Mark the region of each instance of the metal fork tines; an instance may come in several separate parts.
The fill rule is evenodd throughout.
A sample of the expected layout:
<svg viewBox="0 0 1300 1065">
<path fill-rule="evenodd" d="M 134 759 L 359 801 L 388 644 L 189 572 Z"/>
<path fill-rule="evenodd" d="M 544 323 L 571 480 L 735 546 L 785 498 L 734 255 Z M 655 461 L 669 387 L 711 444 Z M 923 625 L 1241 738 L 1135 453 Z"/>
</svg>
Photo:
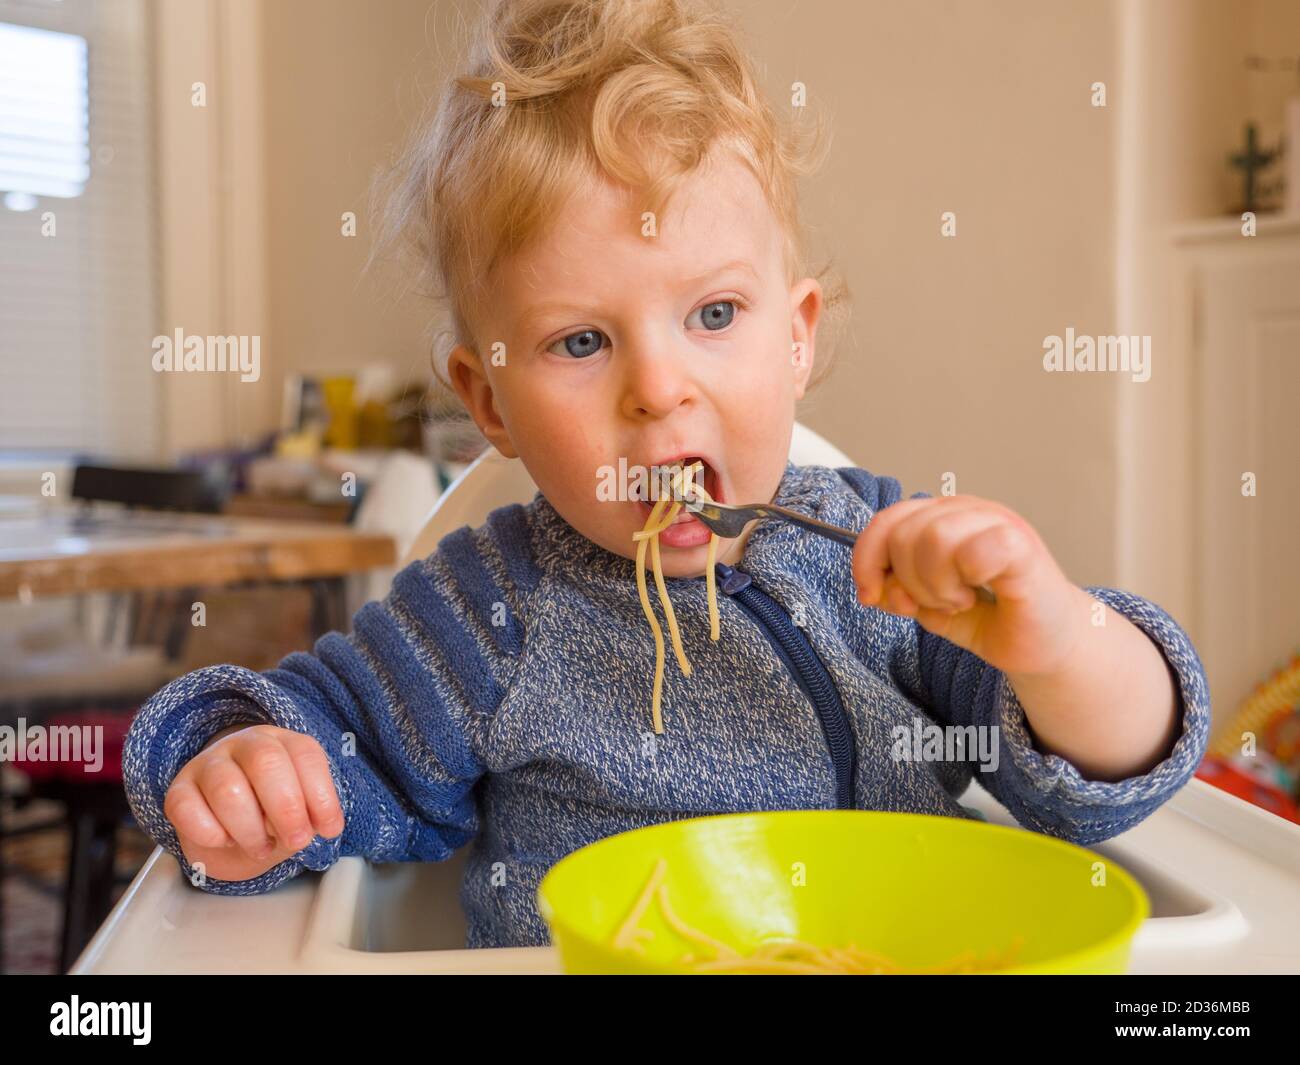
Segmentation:
<svg viewBox="0 0 1300 1065">
<path fill-rule="evenodd" d="M 850 547 L 856 544 L 860 532 L 830 524 L 793 510 L 774 504 L 758 504 L 738 505 L 704 501 L 678 493 L 676 498 L 707 527 L 721 538 L 734 538 L 740 535 L 748 523 L 755 520 L 777 519 L 792 522 L 817 534 Z M 981 585 L 974 589 L 979 600 L 988 603 L 996 603 L 996 596 L 987 586 Z"/>
<path fill-rule="evenodd" d="M 860 533 L 823 522 L 793 510 L 773 504 L 737 505 L 682 499 L 686 509 L 695 514 L 698 519 L 720 537 L 733 538 L 739 535 L 750 521 L 777 518 L 798 524 L 828 538 L 852 547 L 856 542 Z"/>
</svg>

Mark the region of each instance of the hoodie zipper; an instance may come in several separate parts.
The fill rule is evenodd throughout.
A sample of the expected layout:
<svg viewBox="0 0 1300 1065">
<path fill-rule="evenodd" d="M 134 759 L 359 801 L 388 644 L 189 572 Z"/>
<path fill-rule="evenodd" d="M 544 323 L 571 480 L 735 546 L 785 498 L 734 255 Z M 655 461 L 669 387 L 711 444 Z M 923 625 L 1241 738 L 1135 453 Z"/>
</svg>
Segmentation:
<svg viewBox="0 0 1300 1065">
<path fill-rule="evenodd" d="M 853 809 L 853 781 L 855 773 L 855 752 L 851 728 L 838 691 L 826 667 L 812 647 L 806 636 L 777 603 L 753 583 L 749 574 L 723 563 L 714 565 L 720 589 L 753 617 L 775 651 L 793 675 L 816 709 L 833 762 L 837 787 L 837 808 Z"/>
</svg>

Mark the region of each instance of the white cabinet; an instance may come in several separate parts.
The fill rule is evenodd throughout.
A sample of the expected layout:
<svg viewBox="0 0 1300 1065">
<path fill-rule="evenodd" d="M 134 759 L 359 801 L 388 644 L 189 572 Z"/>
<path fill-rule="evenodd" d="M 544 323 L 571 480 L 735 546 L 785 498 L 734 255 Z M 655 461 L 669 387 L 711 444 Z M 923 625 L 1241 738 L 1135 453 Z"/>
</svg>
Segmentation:
<svg viewBox="0 0 1300 1065">
<path fill-rule="evenodd" d="M 1237 220 L 1183 227 L 1174 237 L 1186 269 L 1193 325 L 1192 396 L 1195 431 L 1190 455 L 1195 492 L 1192 535 L 1195 550 L 1200 651 L 1209 677 L 1217 724 L 1224 722 L 1253 687 L 1300 650 L 1300 218 L 1263 217 L 1254 237 L 1245 237 Z M 1243 494 L 1243 479 L 1254 474 L 1254 496 Z"/>
</svg>

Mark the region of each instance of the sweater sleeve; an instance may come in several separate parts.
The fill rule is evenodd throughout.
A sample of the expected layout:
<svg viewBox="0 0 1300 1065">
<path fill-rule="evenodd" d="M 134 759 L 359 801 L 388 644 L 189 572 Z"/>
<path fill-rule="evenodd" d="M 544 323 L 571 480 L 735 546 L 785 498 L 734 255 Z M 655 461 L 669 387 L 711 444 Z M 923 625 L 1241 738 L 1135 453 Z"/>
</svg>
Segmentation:
<svg viewBox="0 0 1300 1065">
<path fill-rule="evenodd" d="M 1208 687 L 1201 662 L 1188 636 L 1166 611 L 1142 597 L 1114 589 L 1089 585 L 1083 590 L 1129 620 L 1156 644 L 1164 657 L 1177 693 L 1180 724 L 1176 741 L 1168 755 L 1146 774 L 1112 782 L 1086 779 L 1070 760 L 1040 751 L 1034 743 L 1024 711 L 1006 675 L 973 654 L 917 626 L 918 670 L 930 695 L 936 717 L 952 724 L 996 728 L 997 766 L 990 773 L 977 766 L 973 776 L 1026 827 L 1082 844 L 1099 842 L 1124 832 L 1146 818 L 1187 783 L 1204 755 L 1208 741 L 1210 714 Z"/>
<path fill-rule="evenodd" d="M 932 633 L 910 618 L 914 638 L 898 641 L 890 674 L 906 684 L 908 696 L 922 703 L 937 721 L 953 725 L 996 728 L 997 767 L 987 772 L 977 766 L 973 776 L 1026 827 L 1083 844 L 1109 839 L 1140 823 L 1188 782 L 1204 755 L 1208 741 L 1210 714 L 1208 686 L 1202 664 L 1188 635 L 1168 613 L 1151 601 L 1120 590 L 1090 585 L 1083 590 L 1130 621 L 1155 643 L 1165 659 L 1178 697 L 1180 724 L 1177 740 L 1166 758 L 1145 774 L 1113 782 L 1086 779 L 1070 761 L 1036 748 L 1024 711 L 1006 675 L 972 653 Z M 839 471 L 874 513 L 902 499 L 900 484 L 893 478 L 875 477 L 863 470 L 843 469 Z M 929 498 L 928 493 L 917 493 L 909 498 Z"/>
<path fill-rule="evenodd" d="M 178 860 L 188 880 L 210 893 L 241 895 L 263 893 L 306 869 L 324 870 L 342 856 L 359 855 L 375 861 L 442 860 L 471 839 L 479 829 L 473 788 L 485 771 L 481 743 L 489 719 L 502 701 L 524 643 L 520 606 L 537 575 L 518 553 L 524 535 L 522 507 L 495 510 L 481 530 L 462 528 L 442 539 L 435 554 L 402 569 L 384 601 L 368 603 L 355 614 L 350 635 L 333 632 L 318 639 L 312 653 L 296 652 L 263 674 L 229 664 L 201 669 L 169 683 L 142 707 L 127 737 L 123 760 L 124 783 L 131 808 L 142 829 Z M 255 878 L 235 882 L 200 876 L 181 852 L 174 829 L 163 813 L 163 800 L 177 772 L 223 727 L 243 723 L 267 723 L 313 736 L 325 750 L 345 818 L 344 832 L 332 841 L 317 836 L 301 850 Z"/>
</svg>

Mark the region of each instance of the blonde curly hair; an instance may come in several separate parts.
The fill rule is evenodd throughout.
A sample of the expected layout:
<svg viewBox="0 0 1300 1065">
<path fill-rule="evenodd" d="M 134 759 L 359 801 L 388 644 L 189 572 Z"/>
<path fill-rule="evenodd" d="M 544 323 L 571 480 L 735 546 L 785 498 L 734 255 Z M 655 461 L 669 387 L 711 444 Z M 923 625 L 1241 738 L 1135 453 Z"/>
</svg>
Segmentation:
<svg viewBox="0 0 1300 1065">
<path fill-rule="evenodd" d="M 829 142 L 819 115 L 808 130 L 799 124 L 800 109 L 783 125 L 759 92 L 754 70 L 727 15 L 704 0 L 501 0 L 478 26 L 463 73 L 452 74 L 402 155 L 376 186 L 382 219 L 376 250 L 397 249 L 412 256 L 407 271 L 419 289 L 444 306 L 443 328 L 434 335 L 433 372 L 447 387 L 447 359 L 454 345 L 476 349 L 471 326 L 488 299 L 494 270 L 504 260 L 545 234 L 571 197 L 602 176 L 641 192 L 647 210 L 660 217 L 676 189 L 718 146 L 731 149 L 754 173 L 784 234 L 784 261 L 790 285 L 809 273 L 796 181 L 819 167 Z M 825 324 L 841 318 L 850 293 L 828 264 L 815 274 L 823 286 Z M 810 386 L 825 378 L 830 368 L 830 345 L 820 345 Z"/>
</svg>

